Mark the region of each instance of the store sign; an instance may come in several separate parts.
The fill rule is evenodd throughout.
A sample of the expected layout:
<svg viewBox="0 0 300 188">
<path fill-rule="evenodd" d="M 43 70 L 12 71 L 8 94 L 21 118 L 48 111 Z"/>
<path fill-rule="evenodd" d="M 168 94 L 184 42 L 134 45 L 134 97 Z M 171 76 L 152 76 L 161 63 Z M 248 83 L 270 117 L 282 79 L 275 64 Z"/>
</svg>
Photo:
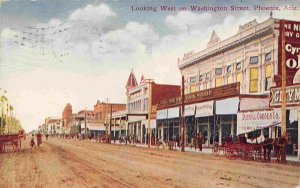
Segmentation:
<svg viewBox="0 0 300 188">
<path fill-rule="evenodd" d="M 184 116 L 194 116 L 195 114 L 195 104 L 191 105 L 186 105 L 185 107 Z"/>
<path fill-rule="evenodd" d="M 167 113 L 168 115 L 167 111 L 168 113 L 167 109 L 163 109 L 165 110 L 159 110 L 158 109 L 156 118 L 159 119 L 166 119 L 167 117 Z"/>
<path fill-rule="evenodd" d="M 234 83 L 226 85 L 219 87 L 213 88 L 205 90 L 192 93 L 185 95 L 185 103 L 190 103 L 199 102 L 217 99 L 226 98 L 239 95 L 240 91 L 240 84 L 238 83 Z M 181 97 L 177 97 L 167 100 L 163 101 L 159 101 L 158 105 L 158 109 L 174 106 L 180 105 L 181 103 Z"/>
<path fill-rule="evenodd" d="M 295 86 L 290 86 L 286 87 L 286 105 L 295 105 L 300 104 L 300 85 L 293 85 Z M 276 88 L 271 88 L 270 97 L 271 98 L 270 105 L 271 107 L 280 106 L 281 106 L 282 98 L 281 86 Z"/>
<path fill-rule="evenodd" d="M 238 136 L 240 134 L 249 132 L 260 129 L 275 125 L 279 126 L 281 123 L 281 113 L 280 109 L 274 109 L 272 110 L 250 111 L 246 112 L 238 112 L 237 115 L 237 132 Z"/>
<path fill-rule="evenodd" d="M 275 81 L 277 86 L 281 86 L 282 64 L 282 46 L 285 52 L 285 58 L 283 62 L 284 64 L 285 62 L 286 70 L 286 85 L 288 86 L 293 85 L 295 75 L 300 75 L 300 71 L 298 74 L 298 72 L 300 68 L 300 22 L 294 22 L 290 21 L 280 20 L 280 28 L 278 48 L 278 74 L 276 78 L 275 76 Z M 285 44 L 283 44 L 282 38 L 283 34 L 285 38 Z"/>
<path fill-rule="evenodd" d="M 209 102 L 200 103 L 196 104 L 196 113 L 195 117 L 204 117 L 213 115 L 213 106 L 214 102 L 213 101 L 209 101 Z"/>
<path fill-rule="evenodd" d="M 179 107 L 176 107 L 168 109 L 168 119 L 174 118 L 178 118 L 179 116 Z"/>
</svg>

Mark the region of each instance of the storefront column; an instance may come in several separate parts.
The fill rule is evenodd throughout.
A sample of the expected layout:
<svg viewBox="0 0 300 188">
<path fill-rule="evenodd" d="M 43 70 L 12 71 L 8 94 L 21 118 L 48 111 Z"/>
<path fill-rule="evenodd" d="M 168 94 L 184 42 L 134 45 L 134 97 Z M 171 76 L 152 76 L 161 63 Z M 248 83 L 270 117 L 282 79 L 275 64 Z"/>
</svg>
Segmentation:
<svg viewBox="0 0 300 188">
<path fill-rule="evenodd" d="M 219 145 L 223 144 L 222 143 L 222 119 L 220 115 L 220 120 L 219 133 Z"/>
<path fill-rule="evenodd" d="M 114 142 L 116 138 L 115 139 L 116 133 L 116 118 L 114 118 Z"/>
<path fill-rule="evenodd" d="M 125 132 L 127 138 L 128 136 L 128 123 L 125 119 L 125 127 L 126 125 L 125 130 L 126 134 Z"/>
<path fill-rule="evenodd" d="M 233 138 L 234 134 L 234 120 L 232 119 L 234 119 L 232 114 L 231 117 L 231 135 Z"/>
<path fill-rule="evenodd" d="M 141 144 L 143 144 L 143 124 L 140 124 L 141 130 Z"/>
<path fill-rule="evenodd" d="M 162 123 L 161 132 L 161 136 L 163 142 L 164 140 L 164 124 Z"/>
<path fill-rule="evenodd" d="M 210 127 L 209 116 L 208 119 L 208 126 L 207 135 L 208 139 L 207 137 L 208 141 L 208 146 L 207 144 L 208 148 L 210 144 L 210 133 L 211 135 L 210 131 Z"/>
<path fill-rule="evenodd" d="M 300 161 L 300 153 L 299 149 L 300 145 L 300 110 L 298 110 L 298 158 Z"/>
</svg>

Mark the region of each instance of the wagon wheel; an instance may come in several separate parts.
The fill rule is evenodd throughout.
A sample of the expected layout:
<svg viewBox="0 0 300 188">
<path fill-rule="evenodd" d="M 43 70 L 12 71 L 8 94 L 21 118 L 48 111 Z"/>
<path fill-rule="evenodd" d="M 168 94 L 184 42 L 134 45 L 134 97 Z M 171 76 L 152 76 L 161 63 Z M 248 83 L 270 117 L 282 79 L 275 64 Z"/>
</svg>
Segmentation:
<svg viewBox="0 0 300 188">
<path fill-rule="evenodd" d="M 218 143 L 214 143 L 212 149 L 212 151 L 213 155 L 218 156 L 220 151 L 219 148 L 219 144 Z"/>
</svg>

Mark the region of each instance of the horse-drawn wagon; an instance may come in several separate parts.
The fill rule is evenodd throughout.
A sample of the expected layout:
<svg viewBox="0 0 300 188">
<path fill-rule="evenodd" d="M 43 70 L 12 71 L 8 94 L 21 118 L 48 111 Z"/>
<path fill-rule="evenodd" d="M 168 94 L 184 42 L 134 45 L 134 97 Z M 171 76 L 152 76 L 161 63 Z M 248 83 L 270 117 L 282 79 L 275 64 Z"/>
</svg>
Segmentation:
<svg viewBox="0 0 300 188">
<path fill-rule="evenodd" d="M 0 135 L 0 153 L 3 152 L 5 152 L 6 147 L 8 146 L 12 146 L 12 147 L 14 151 L 20 151 L 21 147 L 21 138 L 25 138 L 24 132 L 22 131 L 21 130 L 18 134 L 14 134 Z"/>
</svg>

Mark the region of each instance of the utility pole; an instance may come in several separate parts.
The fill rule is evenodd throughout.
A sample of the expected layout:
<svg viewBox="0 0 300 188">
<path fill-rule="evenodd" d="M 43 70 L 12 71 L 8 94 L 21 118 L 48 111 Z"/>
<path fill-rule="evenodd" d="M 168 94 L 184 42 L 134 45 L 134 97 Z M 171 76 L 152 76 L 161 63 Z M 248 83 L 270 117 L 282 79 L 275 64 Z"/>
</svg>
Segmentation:
<svg viewBox="0 0 300 188">
<path fill-rule="evenodd" d="M 111 144 L 111 140 L 112 134 L 111 133 L 112 119 L 112 104 L 110 104 L 110 126 L 109 130 L 110 136 L 110 142 Z"/>
<path fill-rule="evenodd" d="M 281 76 L 281 81 L 282 85 L 281 89 L 282 99 L 282 104 L 281 108 L 282 118 L 281 137 L 287 139 L 286 136 L 287 136 L 286 133 L 286 67 L 285 63 L 286 59 L 285 50 L 285 20 L 282 20 L 280 23 L 282 41 L 281 52 L 282 50 L 281 67 L 282 71 Z M 282 163 L 286 163 L 286 143 L 284 146 L 283 152 L 281 156 L 281 161 Z"/>
<path fill-rule="evenodd" d="M 182 100 L 181 113 L 182 111 L 181 116 L 181 141 L 182 145 L 181 150 L 183 153 L 185 149 L 184 143 L 185 145 L 184 141 L 185 143 L 185 123 L 184 110 L 185 106 L 184 101 L 185 103 L 184 88 L 185 90 L 184 85 L 184 76 L 182 76 L 182 86 L 181 91 L 182 89 L 181 94 Z"/>
<path fill-rule="evenodd" d="M 148 90 L 149 94 L 148 101 L 148 129 L 147 133 L 148 141 L 148 148 L 150 148 L 151 144 L 151 138 L 152 134 L 150 133 L 152 133 L 150 125 L 151 121 L 151 114 L 152 108 L 151 110 L 152 104 L 152 81 L 151 79 L 147 79 L 148 83 L 148 88 L 149 86 Z"/>
</svg>

